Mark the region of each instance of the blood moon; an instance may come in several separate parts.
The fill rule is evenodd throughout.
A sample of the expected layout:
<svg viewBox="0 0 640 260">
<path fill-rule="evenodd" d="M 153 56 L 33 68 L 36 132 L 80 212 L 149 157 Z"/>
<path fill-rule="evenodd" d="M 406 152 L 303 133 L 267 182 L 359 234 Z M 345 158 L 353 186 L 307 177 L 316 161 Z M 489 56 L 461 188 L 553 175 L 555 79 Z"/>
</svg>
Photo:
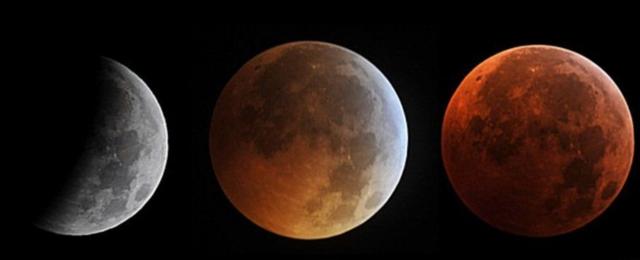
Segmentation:
<svg viewBox="0 0 640 260">
<path fill-rule="evenodd" d="M 623 96 L 614 82 L 604 71 L 591 61 L 577 53 L 553 46 L 533 45 L 509 49 L 487 59 L 471 71 L 462 82 L 451 99 L 444 118 L 442 133 L 442 151 L 445 167 L 453 187 L 466 206 L 475 214 L 493 227 L 514 234 L 537 237 L 547 237 L 571 232 L 587 224 L 601 214 L 616 197 L 627 178 L 632 162 L 634 142 L 632 119 Z"/>
<path fill-rule="evenodd" d="M 223 90 L 214 109 L 210 134 L 210 151 L 215 174 L 224 192 L 234 206 L 249 219 L 260 227 L 283 236 L 300 239 L 316 239 L 336 236 L 357 227 L 376 213 L 390 197 L 402 174 L 407 153 L 408 131 L 401 103 L 391 84 L 377 68 L 363 57 L 347 49 L 331 44 L 319 42 L 294 42 L 275 47 L 260 54 L 248 62 L 236 73 Z"/>
</svg>

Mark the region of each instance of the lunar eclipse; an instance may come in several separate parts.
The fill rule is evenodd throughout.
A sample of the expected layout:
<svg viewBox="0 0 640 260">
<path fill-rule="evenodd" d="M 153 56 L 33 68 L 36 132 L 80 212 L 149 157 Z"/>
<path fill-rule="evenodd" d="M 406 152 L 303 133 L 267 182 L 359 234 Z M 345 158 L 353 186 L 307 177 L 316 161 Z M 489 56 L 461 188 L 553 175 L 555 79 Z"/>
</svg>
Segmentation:
<svg viewBox="0 0 640 260">
<path fill-rule="evenodd" d="M 137 26 L 121 19 L 105 20 L 104 27 L 89 23 L 57 24 L 55 19 L 20 29 L 30 19 L 16 22 L 9 43 L 9 79 L 18 83 L 7 85 L 9 102 L 7 128 L 21 133 L 7 135 L 9 164 L 3 188 L 8 192 L 6 246 L 9 252 L 38 258 L 76 255 L 112 257 L 140 254 L 150 257 L 174 255 L 216 258 L 237 254 L 354 255 L 416 254 L 428 258 L 466 254 L 476 258 L 558 256 L 563 255 L 633 259 L 638 257 L 636 234 L 640 233 L 640 180 L 636 140 L 640 93 L 637 65 L 640 55 L 633 21 L 561 22 L 507 25 L 503 23 L 458 26 L 441 23 L 353 25 L 319 24 L 225 24 L 150 20 Z M 114 59 L 100 62 L 94 69 L 97 56 Z"/>
<path fill-rule="evenodd" d="M 245 64 L 230 80 L 217 102 L 211 123 L 210 140 L 211 159 L 216 177 L 225 193 L 236 208 L 257 225 L 277 234 L 293 238 L 310 239 L 324 238 L 341 234 L 363 223 L 382 207 L 394 190 L 403 171 L 407 150 L 408 137 L 407 128 L 401 104 L 390 83 L 376 67 L 358 54 L 338 46 L 320 42 L 293 42 L 267 50 Z"/>
<path fill-rule="evenodd" d="M 444 118 L 441 143 L 443 159 L 450 181 L 459 197 L 473 213 L 492 226 L 507 232 L 524 236 L 547 237 L 571 232 L 587 224 L 601 214 L 614 200 L 624 185 L 630 170 L 634 149 L 633 125 L 630 113 L 624 98 L 613 80 L 596 64 L 576 52 L 552 46 L 532 45 L 509 49 L 489 58 L 473 69 L 464 79 L 451 99 Z"/>
</svg>

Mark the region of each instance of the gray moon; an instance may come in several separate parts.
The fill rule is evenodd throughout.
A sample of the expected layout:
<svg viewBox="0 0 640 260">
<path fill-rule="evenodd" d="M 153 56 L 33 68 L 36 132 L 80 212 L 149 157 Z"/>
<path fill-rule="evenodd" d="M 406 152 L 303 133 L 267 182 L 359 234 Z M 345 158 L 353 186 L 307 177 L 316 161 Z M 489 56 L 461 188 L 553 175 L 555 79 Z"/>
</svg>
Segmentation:
<svg viewBox="0 0 640 260">
<path fill-rule="evenodd" d="M 216 177 L 224 192 L 233 205 L 252 222 L 273 233 L 296 239 L 317 239 L 335 236 L 357 227 L 375 214 L 391 196 L 402 175 L 407 154 L 408 134 L 406 121 L 400 101 L 391 84 L 377 68 L 363 57 L 345 48 L 323 42 L 296 42 L 278 46 L 263 52 L 242 66 L 225 87 L 215 106 L 210 131 L 210 152 Z"/>
<path fill-rule="evenodd" d="M 116 227 L 131 217 L 142 208 L 156 190 L 162 177 L 166 163 L 168 150 L 167 129 L 161 109 L 154 95 L 143 81 L 124 65 L 107 58 L 100 58 L 96 86 L 100 91 L 95 122 L 85 148 L 73 170 L 72 179 L 68 180 L 61 194 L 55 198 L 46 211 L 34 224 L 39 227 L 54 233 L 66 235 L 88 235 L 98 233 Z"/>
</svg>

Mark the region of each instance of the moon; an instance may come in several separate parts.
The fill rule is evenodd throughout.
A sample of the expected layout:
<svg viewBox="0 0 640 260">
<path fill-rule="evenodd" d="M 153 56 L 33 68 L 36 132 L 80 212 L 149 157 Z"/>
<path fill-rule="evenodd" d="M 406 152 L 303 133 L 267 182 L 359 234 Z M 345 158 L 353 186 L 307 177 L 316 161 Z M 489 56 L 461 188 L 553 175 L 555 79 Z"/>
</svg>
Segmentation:
<svg viewBox="0 0 640 260">
<path fill-rule="evenodd" d="M 252 222 L 269 231 L 287 237 L 301 239 L 315 239 L 331 237 L 344 233 L 363 223 L 378 211 L 390 197 L 402 174 L 407 152 L 408 133 L 403 110 L 399 99 L 390 83 L 376 67 L 360 55 L 339 46 L 321 42 L 296 42 L 278 46 L 261 53 L 241 67 L 224 88 L 214 109 L 210 131 L 210 151 L 213 167 L 220 186 L 233 205 Z"/>
<path fill-rule="evenodd" d="M 622 94 L 612 79 L 596 64 L 577 53 L 566 49 L 543 45 L 532 45 L 514 48 L 499 53 L 482 62 L 466 76 L 451 99 L 444 118 L 442 133 L 442 151 L 444 164 L 450 181 L 461 200 L 472 212 L 491 226 L 512 234 L 534 237 L 549 237 L 571 232 L 584 226 L 600 215 L 614 200 L 625 183 L 631 167 L 634 145 L 633 126 L 630 112 Z"/>
<path fill-rule="evenodd" d="M 45 211 L 33 224 L 45 230 L 62 235 L 88 235 L 98 233 L 116 227 L 131 217 L 142 208 L 155 191 L 162 177 L 166 163 L 168 149 L 166 124 L 159 104 L 146 84 L 135 74 L 123 65 L 111 59 L 101 58 L 98 65 L 95 86 L 99 94 L 95 116 L 84 150 L 75 163 L 70 179 L 66 181 L 61 193 L 50 202 Z"/>
</svg>

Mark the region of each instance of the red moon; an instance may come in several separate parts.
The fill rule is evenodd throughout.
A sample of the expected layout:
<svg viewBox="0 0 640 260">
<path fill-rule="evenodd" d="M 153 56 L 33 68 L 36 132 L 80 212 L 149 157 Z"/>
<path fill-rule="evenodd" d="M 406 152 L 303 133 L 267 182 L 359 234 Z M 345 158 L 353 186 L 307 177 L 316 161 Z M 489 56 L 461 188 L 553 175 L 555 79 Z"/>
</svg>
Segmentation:
<svg viewBox="0 0 640 260">
<path fill-rule="evenodd" d="M 242 66 L 225 87 L 215 106 L 210 128 L 210 152 L 212 163 L 218 182 L 231 203 L 246 217 L 257 225 L 276 234 L 297 239 L 320 239 L 340 235 L 361 225 L 376 213 L 391 196 L 402 175 L 408 147 L 408 130 L 402 106 L 391 84 L 373 64 L 358 54 L 342 47 L 328 43 L 303 41 L 279 45 L 258 55 Z"/>
<path fill-rule="evenodd" d="M 632 118 L 623 96 L 611 78 L 593 62 L 572 51 L 552 46 L 532 45 L 509 49 L 487 59 L 472 70 L 461 83 L 450 101 L 444 119 L 442 133 L 442 150 L 444 165 L 454 189 L 465 205 L 477 216 L 493 227 L 513 234 L 535 237 L 548 237 L 567 233 L 583 227 L 601 214 L 614 200 L 625 183 L 632 163 L 634 144 Z"/>
</svg>

